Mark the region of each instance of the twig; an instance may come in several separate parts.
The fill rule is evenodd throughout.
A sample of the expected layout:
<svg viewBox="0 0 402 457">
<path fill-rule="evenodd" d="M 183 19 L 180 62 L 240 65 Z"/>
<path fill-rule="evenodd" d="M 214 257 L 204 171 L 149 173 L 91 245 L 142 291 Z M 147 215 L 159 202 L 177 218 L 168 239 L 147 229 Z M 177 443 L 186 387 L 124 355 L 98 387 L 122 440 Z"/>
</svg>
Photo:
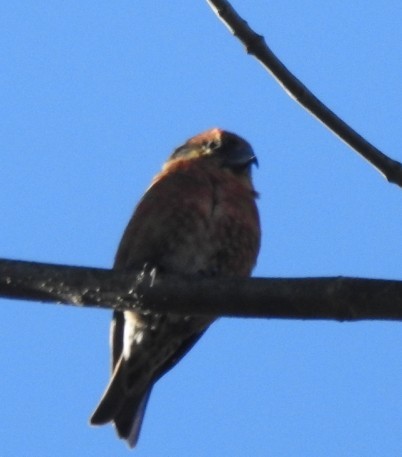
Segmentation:
<svg viewBox="0 0 402 457">
<path fill-rule="evenodd" d="M 228 1 L 224 0 L 206 0 L 218 16 L 229 29 L 245 46 L 248 53 L 255 56 L 258 60 L 273 76 L 291 97 L 317 118 L 335 134 L 375 167 L 390 183 L 394 183 L 402 187 L 402 164 L 387 156 L 366 140 L 320 101 L 300 80 L 296 78 L 274 54 L 266 44 L 264 37 L 253 31 L 245 20 L 241 18 Z"/>
<path fill-rule="evenodd" d="M 0 296 L 9 298 L 68 304 L 82 306 L 124 310 L 131 309 L 159 312 L 170 312 L 183 315 L 200 315 L 279 318 L 350 321 L 371 319 L 386 320 L 402 320 L 402 281 L 397 281 L 341 277 L 322 278 L 266 279 L 261 278 L 243 279 L 185 277 L 169 275 L 155 275 L 142 271 L 121 271 L 7 260 L 0 260 Z"/>
</svg>

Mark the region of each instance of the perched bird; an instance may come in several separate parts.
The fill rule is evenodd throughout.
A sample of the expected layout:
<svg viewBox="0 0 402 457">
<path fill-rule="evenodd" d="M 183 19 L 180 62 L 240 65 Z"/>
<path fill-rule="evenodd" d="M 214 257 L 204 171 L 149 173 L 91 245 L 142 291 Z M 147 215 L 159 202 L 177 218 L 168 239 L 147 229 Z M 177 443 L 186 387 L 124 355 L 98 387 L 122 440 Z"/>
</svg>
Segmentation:
<svg viewBox="0 0 402 457">
<path fill-rule="evenodd" d="M 260 229 L 258 212 L 255 202 L 257 195 L 251 182 L 251 166 L 258 161 L 249 143 L 235 134 L 220 129 L 214 128 L 192 138 L 173 152 L 140 201 L 123 235 L 115 260 L 114 268 L 119 269 L 152 267 L 158 272 L 198 275 L 202 276 L 245 277 L 249 276 L 255 264 L 260 244 Z M 180 316 L 173 314 L 140 313 L 131 311 L 115 312 L 111 327 L 112 377 L 102 398 L 91 418 L 91 424 L 98 425 L 113 422 L 120 438 L 125 439 L 131 447 L 136 446 L 147 402 L 154 383 L 176 364 L 195 343 L 214 320 L 208 317 L 193 316 L 190 303 L 188 316 Z"/>
</svg>

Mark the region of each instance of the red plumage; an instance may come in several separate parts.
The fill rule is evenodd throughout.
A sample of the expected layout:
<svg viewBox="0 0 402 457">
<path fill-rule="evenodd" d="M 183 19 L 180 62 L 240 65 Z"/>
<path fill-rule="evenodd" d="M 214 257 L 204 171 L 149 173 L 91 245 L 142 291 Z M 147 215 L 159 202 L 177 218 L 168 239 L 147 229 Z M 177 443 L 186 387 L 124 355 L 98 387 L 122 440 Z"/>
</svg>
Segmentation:
<svg viewBox="0 0 402 457">
<path fill-rule="evenodd" d="M 140 269 L 146 265 L 161 273 L 165 272 L 184 274 L 242 277 L 249 276 L 256 261 L 260 243 L 260 230 L 258 213 L 255 203 L 256 194 L 251 181 L 251 164 L 257 160 L 250 145 L 237 135 L 215 128 L 192 138 L 173 152 L 140 201 L 125 231 L 116 255 L 114 267 Z M 191 304 L 188 316 L 179 316 L 168 313 L 164 314 L 127 312 L 115 312 L 111 328 L 112 362 L 112 378 L 97 408 L 91 418 L 91 423 L 98 425 L 113 421 L 120 437 L 126 439 L 132 448 L 136 445 L 147 401 L 154 383 L 177 363 L 199 338 L 212 322 L 210 317 L 191 316 Z"/>
</svg>

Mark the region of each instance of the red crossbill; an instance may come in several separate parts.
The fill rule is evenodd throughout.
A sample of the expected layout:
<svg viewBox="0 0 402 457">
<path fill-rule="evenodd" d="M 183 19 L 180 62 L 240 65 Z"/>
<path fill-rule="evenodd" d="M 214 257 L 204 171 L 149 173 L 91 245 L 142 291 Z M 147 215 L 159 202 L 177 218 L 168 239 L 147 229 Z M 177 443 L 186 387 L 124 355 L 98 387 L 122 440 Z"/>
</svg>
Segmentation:
<svg viewBox="0 0 402 457">
<path fill-rule="evenodd" d="M 250 275 L 258 254 L 260 242 L 260 229 L 258 213 L 255 202 L 257 195 L 251 182 L 251 165 L 257 161 L 250 144 L 237 135 L 215 128 L 195 136 L 173 152 L 140 201 L 123 235 L 115 260 L 114 269 L 142 269 L 146 265 L 155 268 L 157 272 L 229 277 L 246 277 Z M 112 377 L 98 406 L 91 418 L 91 423 L 97 425 L 113 422 L 120 437 L 127 440 L 131 448 L 136 445 L 147 402 L 154 383 L 177 363 L 202 335 L 214 319 L 192 315 L 193 311 L 190 304 L 188 317 L 171 314 L 141 313 L 131 311 L 115 312 L 111 326 Z"/>
</svg>

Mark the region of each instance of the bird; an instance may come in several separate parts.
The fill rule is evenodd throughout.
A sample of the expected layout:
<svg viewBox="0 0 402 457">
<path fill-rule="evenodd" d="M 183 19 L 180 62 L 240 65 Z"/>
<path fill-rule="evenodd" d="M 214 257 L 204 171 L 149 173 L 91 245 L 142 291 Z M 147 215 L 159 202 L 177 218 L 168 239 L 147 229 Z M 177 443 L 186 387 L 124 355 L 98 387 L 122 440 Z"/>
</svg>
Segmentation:
<svg viewBox="0 0 402 457">
<path fill-rule="evenodd" d="M 250 144 L 238 135 L 218 128 L 212 128 L 191 138 L 173 151 L 139 202 L 124 232 L 117 251 L 113 268 L 119 270 L 151 268 L 157 275 L 162 273 L 193 275 L 197 277 L 249 277 L 256 262 L 260 246 L 261 230 L 256 200 L 258 195 L 253 186 L 251 175 L 252 164 L 258 165 L 257 159 Z M 132 449 L 137 443 L 147 403 L 154 384 L 180 360 L 199 339 L 216 318 L 194 314 L 190 302 L 188 315 L 177 315 L 168 312 L 163 313 L 128 311 L 114 311 L 110 332 L 111 354 L 111 379 L 98 405 L 90 419 L 91 425 L 101 425 L 112 422 L 119 437 L 126 441 Z"/>
</svg>

